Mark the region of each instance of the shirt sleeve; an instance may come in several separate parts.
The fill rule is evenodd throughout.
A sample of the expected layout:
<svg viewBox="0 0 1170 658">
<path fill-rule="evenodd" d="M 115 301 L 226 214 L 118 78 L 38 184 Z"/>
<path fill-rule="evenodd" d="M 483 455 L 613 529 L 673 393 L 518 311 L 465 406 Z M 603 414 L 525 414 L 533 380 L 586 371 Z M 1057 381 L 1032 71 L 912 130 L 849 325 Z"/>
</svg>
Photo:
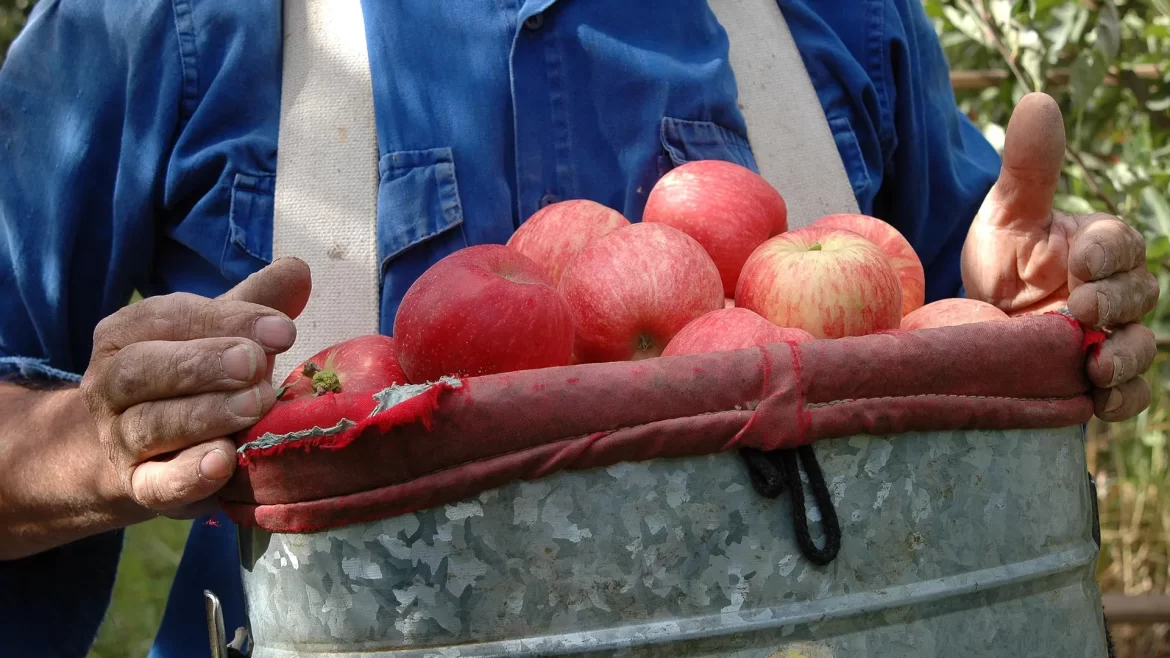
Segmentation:
<svg viewBox="0 0 1170 658">
<path fill-rule="evenodd" d="M 175 136 L 183 75 L 169 2 L 136 3 L 134 11 L 115 10 L 121 3 L 86 0 L 46 0 L 37 4 L 25 29 L 14 42 L 0 70 L 0 379 L 78 381 L 89 360 L 96 322 L 128 302 L 136 283 L 153 265 L 156 208 L 160 203 L 160 177 L 166 170 L 168 143 Z M 22 559 L 0 562 L 0 632 L 6 647 L 20 655 L 85 655 L 95 638 L 110 602 L 124 535 L 120 530 L 93 536 Z"/>
<path fill-rule="evenodd" d="M 0 70 L 0 377 L 78 381 L 90 358 L 93 331 L 99 320 L 127 303 L 136 285 L 152 267 L 155 224 L 170 143 L 177 131 L 184 76 L 169 3 L 147 3 L 134 12 L 114 11 L 114 3 L 65 0 L 38 3 Z"/>
<path fill-rule="evenodd" d="M 957 105 L 950 79 L 950 69 L 935 29 L 920 0 L 887 0 L 883 69 L 875 73 L 884 83 L 885 124 L 890 126 L 882 184 L 874 200 L 874 213 L 892 222 L 905 232 L 923 260 L 927 284 L 927 301 L 963 295 L 959 257 L 969 228 L 983 200 L 998 176 L 1001 163 L 1000 155 Z"/>
<path fill-rule="evenodd" d="M 960 255 L 967 231 L 986 193 L 997 178 L 1000 165 L 999 155 L 958 106 L 950 82 L 950 70 L 938 37 L 919 0 L 779 0 L 822 104 L 861 212 L 887 220 L 904 234 L 925 265 L 927 302 L 961 294 Z"/>
</svg>

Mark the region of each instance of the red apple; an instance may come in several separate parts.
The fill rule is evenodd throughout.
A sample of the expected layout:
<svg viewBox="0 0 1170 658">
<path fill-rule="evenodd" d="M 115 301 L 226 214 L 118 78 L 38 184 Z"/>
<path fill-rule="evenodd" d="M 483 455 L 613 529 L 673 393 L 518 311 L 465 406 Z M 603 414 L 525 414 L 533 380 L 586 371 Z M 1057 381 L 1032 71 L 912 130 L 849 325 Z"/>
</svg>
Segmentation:
<svg viewBox="0 0 1170 658">
<path fill-rule="evenodd" d="M 952 326 L 973 323 L 1009 320 L 1009 316 L 996 306 L 978 300 L 966 298 L 947 298 L 922 306 L 904 317 L 901 322 L 900 329 L 911 330 L 938 327 Z"/>
<path fill-rule="evenodd" d="M 520 226 L 507 241 L 507 245 L 529 257 L 538 264 L 555 286 L 559 284 L 564 269 L 583 247 L 593 240 L 613 230 L 631 224 L 622 214 L 597 202 L 583 199 L 576 199 L 554 203 L 539 210 Z"/>
<path fill-rule="evenodd" d="M 736 293 L 736 306 L 754 311 L 778 326 L 802 328 L 818 338 L 834 338 L 869 334 L 898 328 L 901 318 L 901 287 L 895 270 L 888 257 L 872 242 L 851 231 L 826 227 L 807 227 L 773 237 L 756 249 L 745 264 Z"/>
<path fill-rule="evenodd" d="M 724 303 L 724 308 L 731 308 L 735 306 L 734 297 L 726 297 Z"/>
<path fill-rule="evenodd" d="M 742 266 L 753 250 L 771 236 L 785 231 L 787 227 L 787 208 L 782 196 L 764 179 L 749 169 L 734 163 L 717 160 L 702 160 L 685 163 L 665 174 L 650 191 L 643 214 L 643 222 L 667 224 L 684 232 L 700 243 L 718 267 L 726 297 L 733 297 Z"/>
<path fill-rule="evenodd" d="M 398 342 L 399 363 L 411 382 L 421 383 L 447 376 L 476 376 L 570 364 L 573 342 L 572 314 L 569 306 L 535 262 L 505 245 L 487 244 L 464 248 L 441 259 L 425 271 L 405 293 L 395 320 L 394 335 Z"/>
<path fill-rule="evenodd" d="M 286 377 L 278 391 L 278 399 L 283 402 L 330 393 L 348 393 L 378 391 L 397 384 L 405 384 L 409 381 L 399 364 L 395 339 L 384 335 L 373 334 L 354 337 L 326 348 L 308 359 Z"/>
<path fill-rule="evenodd" d="M 663 352 L 663 356 L 735 350 L 777 343 L 797 343 L 814 340 L 814 336 L 802 329 L 778 327 L 754 312 L 739 307 L 723 309 L 706 314 L 692 321 L 676 334 Z"/>
<path fill-rule="evenodd" d="M 925 298 L 925 279 L 923 265 L 911 245 L 899 231 L 887 222 L 867 215 L 843 213 L 824 216 L 811 225 L 846 229 L 858 233 L 878 246 L 890 259 L 898 274 L 902 289 L 902 316 L 922 306 Z"/>
<path fill-rule="evenodd" d="M 576 327 L 574 348 L 575 358 L 584 363 L 641 359 L 659 356 L 676 333 L 692 320 L 706 313 L 723 308 L 724 297 L 717 267 L 698 242 L 684 233 L 667 225 L 652 223 L 635 223 L 598 238 L 584 248 L 565 270 L 559 288 L 571 308 Z"/>
</svg>

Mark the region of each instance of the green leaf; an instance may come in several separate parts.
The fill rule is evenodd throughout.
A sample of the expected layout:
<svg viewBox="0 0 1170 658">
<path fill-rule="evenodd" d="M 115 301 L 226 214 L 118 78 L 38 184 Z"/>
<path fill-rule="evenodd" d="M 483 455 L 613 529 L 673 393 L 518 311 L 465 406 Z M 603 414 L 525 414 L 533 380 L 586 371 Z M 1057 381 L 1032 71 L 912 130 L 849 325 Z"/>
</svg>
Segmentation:
<svg viewBox="0 0 1170 658">
<path fill-rule="evenodd" d="M 1054 207 L 1058 210 L 1069 213 L 1076 214 L 1091 214 L 1096 210 L 1087 200 L 1082 197 L 1074 195 L 1058 194 L 1054 198 Z M 1170 247 L 1170 240 L 1167 241 L 1168 247 Z"/>
<path fill-rule="evenodd" d="M 1141 190 L 1141 196 L 1143 204 L 1149 207 L 1154 217 L 1160 232 L 1164 236 L 1170 235 L 1170 204 L 1162 194 L 1152 186 L 1147 186 Z"/>
<path fill-rule="evenodd" d="M 1104 62 L 1106 66 L 1114 61 L 1120 51 L 1121 33 L 1119 15 L 1113 0 L 1102 0 L 1095 29 L 1096 43 L 1098 48 L 1105 56 Z"/>
<path fill-rule="evenodd" d="M 1071 68 L 1069 86 L 1072 103 L 1076 109 L 1083 109 L 1089 99 L 1105 79 L 1107 72 L 1107 66 L 1098 54 L 1091 52 L 1084 53 L 1074 64 Z"/>
</svg>

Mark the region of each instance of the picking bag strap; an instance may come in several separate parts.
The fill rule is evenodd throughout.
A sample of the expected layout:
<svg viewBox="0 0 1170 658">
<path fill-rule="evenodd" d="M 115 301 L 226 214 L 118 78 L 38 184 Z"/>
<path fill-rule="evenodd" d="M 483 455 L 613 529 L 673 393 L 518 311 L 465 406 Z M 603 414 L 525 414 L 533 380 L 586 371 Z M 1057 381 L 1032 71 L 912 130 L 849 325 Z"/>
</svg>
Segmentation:
<svg viewBox="0 0 1170 658">
<path fill-rule="evenodd" d="M 353 336 L 379 332 L 380 272 L 376 244 L 376 220 L 379 173 L 373 97 L 361 0 L 284 0 L 284 57 L 274 224 L 273 256 L 294 255 L 307 261 L 313 273 L 313 295 L 298 320 L 297 345 L 276 360 L 278 378 L 319 350 Z M 776 0 L 708 0 L 711 9 L 730 37 L 730 56 L 752 148 L 762 176 L 784 194 L 791 228 L 806 226 L 820 216 L 838 212 L 857 212 L 857 204 L 819 100 Z"/>
<path fill-rule="evenodd" d="M 325 347 L 358 335 L 378 333 L 380 313 L 380 271 L 376 243 L 376 219 L 379 178 L 377 141 L 372 85 L 361 0 L 283 0 L 283 69 L 274 214 L 273 257 L 295 255 L 310 264 L 314 287 L 306 308 L 296 320 L 298 336 L 292 349 L 277 357 L 274 374 L 277 383 L 297 365 Z"/>
</svg>

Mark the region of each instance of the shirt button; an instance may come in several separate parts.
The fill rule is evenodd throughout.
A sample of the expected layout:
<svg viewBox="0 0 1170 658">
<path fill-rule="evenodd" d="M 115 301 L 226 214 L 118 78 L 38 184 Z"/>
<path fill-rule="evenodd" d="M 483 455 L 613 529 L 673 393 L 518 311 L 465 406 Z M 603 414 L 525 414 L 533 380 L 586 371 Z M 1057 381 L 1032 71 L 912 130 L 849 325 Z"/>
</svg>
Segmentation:
<svg viewBox="0 0 1170 658">
<path fill-rule="evenodd" d="M 543 208 L 558 202 L 561 200 L 557 195 L 549 193 L 544 195 L 539 202 L 541 208 Z"/>
<path fill-rule="evenodd" d="M 543 14 L 539 13 L 531 16 L 524 21 L 524 27 L 529 30 L 538 30 L 544 25 L 544 18 Z"/>
</svg>

